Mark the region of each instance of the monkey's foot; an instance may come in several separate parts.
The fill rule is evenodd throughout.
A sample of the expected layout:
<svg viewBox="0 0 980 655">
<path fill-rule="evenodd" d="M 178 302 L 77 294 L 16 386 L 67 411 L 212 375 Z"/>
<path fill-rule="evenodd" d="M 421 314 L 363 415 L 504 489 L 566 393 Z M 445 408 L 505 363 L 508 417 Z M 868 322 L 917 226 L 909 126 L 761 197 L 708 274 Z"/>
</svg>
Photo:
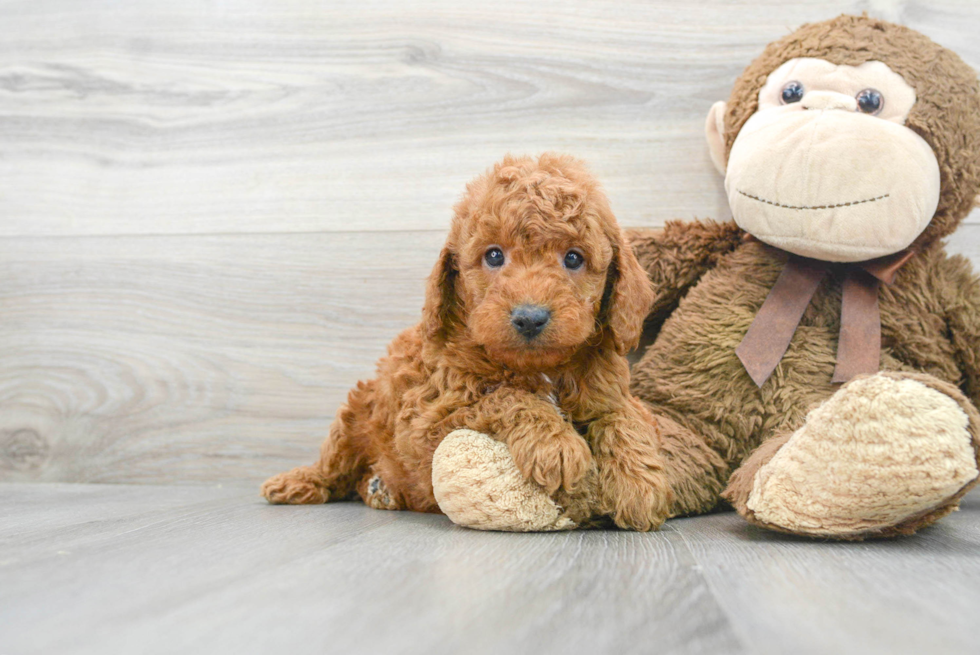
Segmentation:
<svg viewBox="0 0 980 655">
<path fill-rule="evenodd" d="M 522 532 L 568 530 L 578 527 L 576 522 L 565 516 L 563 510 L 535 483 L 524 479 L 506 445 L 484 434 L 462 428 L 450 433 L 434 452 L 432 467 L 432 477 L 434 494 L 441 510 L 456 524 L 474 529 Z"/>
<path fill-rule="evenodd" d="M 922 374 L 881 373 L 849 382 L 807 416 L 806 423 L 791 436 L 762 445 L 733 477 L 726 495 L 749 522 L 790 533 L 828 538 L 859 539 L 909 534 L 957 509 L 958 501 L 978 475 L 976 447 L 979 414 L 957 388 Z"/>
</svg>

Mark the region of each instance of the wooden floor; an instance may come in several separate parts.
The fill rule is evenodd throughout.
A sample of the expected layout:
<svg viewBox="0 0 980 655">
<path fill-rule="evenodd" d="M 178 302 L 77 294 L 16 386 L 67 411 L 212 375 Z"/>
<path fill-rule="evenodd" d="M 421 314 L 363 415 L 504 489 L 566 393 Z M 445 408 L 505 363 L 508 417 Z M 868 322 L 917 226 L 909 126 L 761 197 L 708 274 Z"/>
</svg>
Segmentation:
<svg viewBox="0 0 980 655">
<path fill-rule="evenodd" d="M 617 653 L 909 654 L 978 653 L 977 618 L 980 614 L 980 493 L 966 497 L 961 511 L 916 536 L 898 541 L 845 544 L 804 540 L 754 529 L 730 513 L 670 521 L 658 534 L 601 531 L 548 534 L 483 533 L 455 527 L 443 516 L 372 510 L 357 502 L 308 507 L 268 507 L 252 488 L 0 483 L 0 651 L 7 655 L 34 653 L 268 653 L 310 654 Z"/>
</svg>

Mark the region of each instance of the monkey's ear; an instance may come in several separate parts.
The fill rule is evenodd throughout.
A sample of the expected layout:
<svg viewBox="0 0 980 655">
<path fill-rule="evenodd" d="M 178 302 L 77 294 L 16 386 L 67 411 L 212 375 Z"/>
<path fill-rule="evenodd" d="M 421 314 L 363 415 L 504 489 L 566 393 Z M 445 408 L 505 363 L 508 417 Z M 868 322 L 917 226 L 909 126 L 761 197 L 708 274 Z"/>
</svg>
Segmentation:
<svg viewBox="0 0 980 655">
<path fill-rule="evenodd" d="M 450 334 L 458 315 L 459 301 L 456 291 L 456 280 L 459 274 L 455 262 L 455 256 L 448 245 L 443 247 L 438 260 L 428 278 L 424 305 L 422 315 L 422 334 L 429 340 L 445 340 Z"/>
<path fill-rule="evenodd" d="M 712 105 L 707 117 L 705 127 L 706 138 L 708 143 L 711 160 L 721 175 L 725 177 L 727 166 L 727 161 L 725 140 L 724 119 L 727 109 L 727 102 L 719 101 Z"/>
<path fill-rule="evenodd" d="M 607 274 L 606 290 L 602 315 L 611 332 L 617 352 L 624 355 L 638 345 L 644 322 L 650 310 L 654 297 L 650 281 L 645 271 L 640 265 L 629 242 L 620 234 L 619 239 L 613 242 L 613 258 Z"/>
</svg>

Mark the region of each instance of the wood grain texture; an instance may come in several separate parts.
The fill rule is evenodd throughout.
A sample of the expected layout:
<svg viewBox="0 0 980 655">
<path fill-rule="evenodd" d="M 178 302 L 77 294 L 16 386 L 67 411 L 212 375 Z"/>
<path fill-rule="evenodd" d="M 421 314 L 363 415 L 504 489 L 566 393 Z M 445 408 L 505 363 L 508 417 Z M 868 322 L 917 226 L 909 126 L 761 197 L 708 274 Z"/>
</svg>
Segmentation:
<svg viewBox="0 0 980 655">
<path fill-rule="evenodd" d="M 596 2 L 589 0 L 547 3 L 506 0 L 489 4 L 452 2 L 246 1 L 205 4 L 195 0 L 138 3 L 7 0 L 0 7 L 4 18 L 0 43 L 0 216 L 0 235 L 157 234 L 442 229 L 465 182 L 507 152 L 569 151 L 587 159 L 602 178 L 624 225 L 654 225 L 673 217 L 720 216 L 728 212 L 720 181 L 709 161 L 703 138 L 704 116 L 713 101 L 726 98 L 734 79 L 767 43 L 805 22 L 866 10 L 922 30 L 980 69 L 980 4 L 964 0 L 840 0 L 828 1 L 736 0 Z"/>
<path fill-rule="evenodd" d="M 401 330 L 419 320 L 425 279 L 442 243 L 441 233 L 425 232 L 136 237 L 22 238 L 0 264 L 0 376 L 0 481 L 144 482 L 261 480 L 276 471 L 312 460 L 336 409 L 356 381 L 373 375 L 374 361 L 385 352 L 386 344 Z M 954 235 L 950 248 L 980 261 L 980 226 L 970 225 Z"/>
<path fill-rule="evenodd" d="M 0 481 L 177 482 L 252 480 L 311 459 L 337 407 L 356 380 L 369 376 L 388 342 L 420 315 L 424 278 L 435 260 L 453 204 L 468 179 L 508 151 L 535 152 L 554 147 L 586 157 L 604 181 L 623 225 L 654 225 L 669 217 L 726 216 L 725 196 L 702 143 L 703 114 L 766 43 L 803 22 L 864 10 L 920 29 L 980 68 L 980 5 L 970 2 L 712 0 L 677 2 L 468 3 L 234 0 L 215 4 L 184 0 L 142 3 L 0 0 L 0 401 Z M 980 262 L 980 222 L 953 235 L 950 247 Z"/>
<path fill-rule="evenodd" d="M 419 321 L 424 282 L 444 238 L 435 232 L 374 234 L 252 235 L 209 237 L 105 237 L 78 239 L 19 239 L 17 249 L 0 263 L 0 401 L 0 478 L 8 480 L 142 482 L 260 479 L 314 455 L 336 409 L 356 381 L 373 375 L 374 363 L 397 332 Z"/>
<path fill-rule="evenodd" d="M 357 502 L 308 507 L 268 507 L 251 489 L 113 485 L 1 484 L 0 499 L 0 625 L 4 654 L 59 653 L 352 653 L 446 654 L 453 653 L 698 653 L 964 654 L 976 652 L 975 621 L 980 599 L 980 495 L 967 496 L 962 511 L 914 537 L 891 542 L 831 543 L 793 538 L 752 528 L 730 513 L 670 521 L 660 533 L 641 534 L 613 531 L 531 534 L 484 533 L 457 528 L 442 516 L 371 510 Z"/>
<path fill-rule="evenodd" d="M 976 617 L 980 600 L 980 494 L 973 492 L 962 501 L 961 510 L 912 538 L 891 541 L 854 543 L 821 542 L 777 534 L 749 526 L 733 513 L 671 522 L 671 527 L 683 535 L 714 594 L 729 616 L 738 616 L 739 631 L 749 652 L 777 655 L 788 653 L 859 653 L 889 655 L 927 653 L 973 653 L 977 652 Z"/>
<path fill-rule="evenodd" d="M 653 534 L 582 532 L 571 535 L 481 533 L 457 528 L 442 516 L 369 510 L 358 502 L 314 507 L 272 507 L 256 497 L 203 488 L 178 488 L 171 499 L 167 487 L 100 485 L 3 485 L 0 513 L 13 515 L 15 527 L 0 530 L 0 623 L 7 653 L 49 652 L 104 653 L 135 649 L 141 652 L 456 653 L 648 652 L 651 642 L 668 653 L 741 653 L 727 618 L 720 612 L 679 534 L 672 532 Z M 87 519 L 46 513 L 41 521 L 34 510 L 39 505 L 82 507 Z M 49 629 L 51 616 L 59 616 L 57 629 Z M 95 519 L 96 509 L 105 507 L 107 516 Z"/>
</svg>

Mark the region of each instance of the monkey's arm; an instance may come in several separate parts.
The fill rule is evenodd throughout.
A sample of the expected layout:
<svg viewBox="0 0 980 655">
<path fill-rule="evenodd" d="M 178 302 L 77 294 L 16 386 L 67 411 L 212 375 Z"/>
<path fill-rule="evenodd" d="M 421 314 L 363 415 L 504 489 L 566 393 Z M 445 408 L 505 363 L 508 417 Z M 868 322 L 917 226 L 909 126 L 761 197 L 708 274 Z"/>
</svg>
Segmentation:
<svg viewBox="0 0 980 655">
<path fill-rule="evenodd" d="M 710 220 L 670 221 L 661 229 L 633 229 L 626 232 L 641 265 L 649 275 L 656 298 L 647 319 L 647 328 L 658 327 L 669 315 L 683 296 L 709 269 L 713 268 L 721 257 L 737 248 L 743 242 L 744 232 L 732 221 L 721 223 Z"/>
<path fill-rule="evenodd" d="M 969 262 L 964 257 L 951 257 L 946 260 L 947 273 L 944 277 L 946 320 L 960 368 L 964 376 L 962 387 L 964 392 L 976 407 L 980 408 L 980 279 L 972 270 Z"/>
</svg>

